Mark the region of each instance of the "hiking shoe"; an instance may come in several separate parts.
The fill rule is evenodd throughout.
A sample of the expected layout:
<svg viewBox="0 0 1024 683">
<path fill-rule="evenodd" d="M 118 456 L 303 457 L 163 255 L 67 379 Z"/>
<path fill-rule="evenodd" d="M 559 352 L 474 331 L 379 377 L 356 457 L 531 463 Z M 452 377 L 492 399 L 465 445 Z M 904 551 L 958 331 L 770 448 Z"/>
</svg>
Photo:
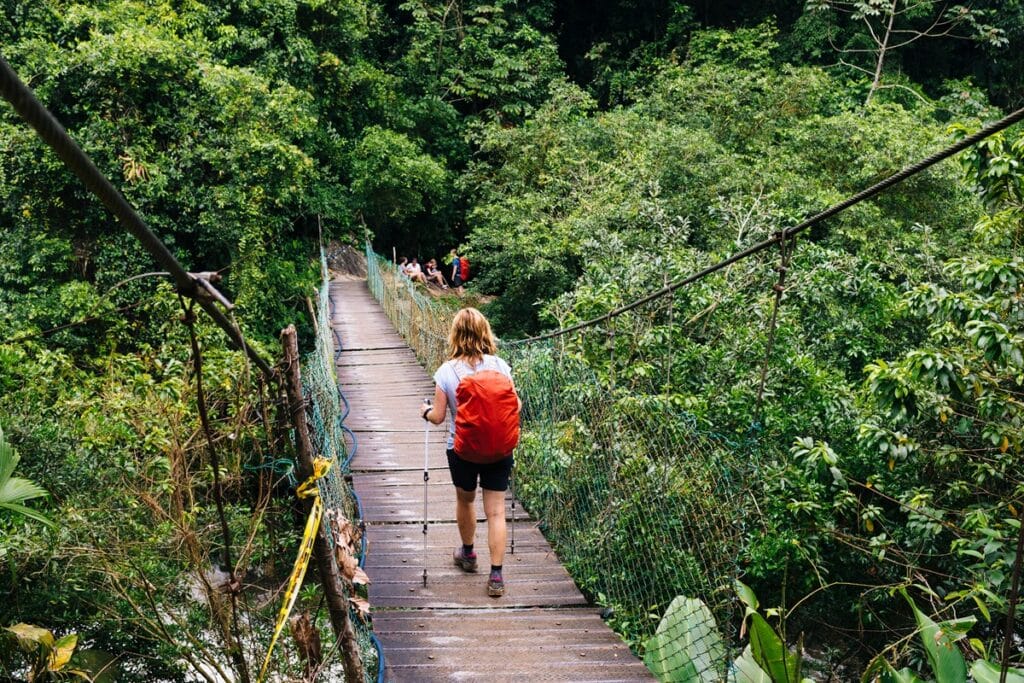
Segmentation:
<svg viewBox="0 0 1024 683">
<path fill-rule="evenodd" d="M 453 556 L 454 564 L 466 572 L 475 572 L 477 569 L 477 557 L 475 552 L 470 554 L 465 554 L 462 547 L 457 547 L 454 551 Z"/>
<path fill-rule="evenodd" d="M 504 594 L 505 587 L 502 575 L 497 573 L 491 573 L 487 583 L 487 592 L 490 597 L 500 597 Z"/>
</svg>

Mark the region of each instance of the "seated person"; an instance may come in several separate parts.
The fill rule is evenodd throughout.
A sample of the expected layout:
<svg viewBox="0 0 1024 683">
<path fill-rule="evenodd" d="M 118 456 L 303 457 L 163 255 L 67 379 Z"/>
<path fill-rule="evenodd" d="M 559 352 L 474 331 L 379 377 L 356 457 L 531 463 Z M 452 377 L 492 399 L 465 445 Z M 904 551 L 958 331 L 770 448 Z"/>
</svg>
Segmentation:
<svg viewBox="0 0 1024 683">
<path fill-rule="evenodd" d="M 430 259 L 426 265 L 426 278 L 428 282 L 431 282 L 447 290 L 448 287 L 441 272 L 437 268 L 436 259 Z"/>
<path fill-rule="evenodd" d="M 423 273 L 416 257 L 413 257 L 411 261 L 406 268 L 407 275 L 415 282 L 426 284 L 427 282 L 426 278 Z"/>
<path fill-rule="evenodd" d="M 404 275 L 408 275 L 408 259 L 404 256 L 399 259 L 398 266 L 399 272 Z"/>
</svg>

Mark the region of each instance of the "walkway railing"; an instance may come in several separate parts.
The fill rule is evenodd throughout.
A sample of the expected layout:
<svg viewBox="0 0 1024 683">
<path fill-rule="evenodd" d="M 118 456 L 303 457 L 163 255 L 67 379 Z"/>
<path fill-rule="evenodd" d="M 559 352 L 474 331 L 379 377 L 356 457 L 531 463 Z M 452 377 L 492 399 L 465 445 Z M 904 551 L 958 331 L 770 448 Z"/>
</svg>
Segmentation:
<svg viewBox="0 0 1024 683">
<path fill-rule="evenodd" d="M 326 475 L 317 482 L 325 508 L 323 524 L 336 558 L 348 556 L 353 557 L 361 568 L 364 562 L 366 549 L 361 522 L 362 516 L 358 497 L 346 478 L 353 453 L 346 444 L 350 443 L 344 423 L 348 407 L 339 389 L 335 365 L 336 341 L 332 326 L 329 290 L 330 274 L 323 254 L 321 254 L 322 280 L 316 305 L 316 346 L 304 359 L 301 369 L 303 388 L 307 403 L 307 420 L 313 445 L 318 455 L 331 460 L 332 466 Z M 368 619 L 353 607 L 349 614 L 359 642 L 366 682 L 382 680 L 381 654 Z M 367 597 L 352 594 L 356 590 L 346 587 L 346 598 Z"/>
<path fill-rule="evenodd" d="M 380 302 L 388 317 L 402 336 L 409 342 L 421 363 L 431 373 L 443 363 L 449 323 L 451 316 L 458 308 L 440 304 L 431 297 L 420 293 L 410 279 L 400 274 L 396 266 L 372 251 L 371 246 L 366 247 L 368 285 L 375 298 Z"/>
</svg>

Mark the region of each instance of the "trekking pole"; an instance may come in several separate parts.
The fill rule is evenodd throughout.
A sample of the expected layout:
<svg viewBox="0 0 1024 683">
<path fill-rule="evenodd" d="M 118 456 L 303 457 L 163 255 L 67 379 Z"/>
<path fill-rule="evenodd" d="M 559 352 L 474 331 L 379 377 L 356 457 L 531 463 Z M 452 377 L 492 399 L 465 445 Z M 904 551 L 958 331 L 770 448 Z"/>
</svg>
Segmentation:
<svg viewBox="0 0 1024 683">
<path fill-rule="evenodd" d="M 427 587 L 427 550 L 428 516 L 428 493 L 429 471 L 428 467 L 429 461 L 429 421 L 425 420 L 424 443 L 424 457 L 423 478 L 424 484 L 423 495 L 423 524 L 422 528 L 423 540 L 423 587 Z M 426 398 L 427 405 L 432 405 L 431 400 Z"/>
</svg>

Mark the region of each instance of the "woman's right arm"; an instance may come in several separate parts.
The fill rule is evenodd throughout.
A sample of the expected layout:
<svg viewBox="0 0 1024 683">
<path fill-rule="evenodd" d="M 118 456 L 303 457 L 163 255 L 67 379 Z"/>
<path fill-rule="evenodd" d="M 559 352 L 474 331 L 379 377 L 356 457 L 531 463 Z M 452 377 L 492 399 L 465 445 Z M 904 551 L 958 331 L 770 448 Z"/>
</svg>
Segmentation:
<svg viewBox="0 0 1024 683">
<path fill-rule="evenodd" d="M 447 409 L 447 396 L 443 390 L 439 385 L 435 385 L 435 391 L 433 403 L 427 410 L 425 402 L 421 411 L 423 418 L 434 424 L 440 424 L 444 421 Z"/>
</svg>

